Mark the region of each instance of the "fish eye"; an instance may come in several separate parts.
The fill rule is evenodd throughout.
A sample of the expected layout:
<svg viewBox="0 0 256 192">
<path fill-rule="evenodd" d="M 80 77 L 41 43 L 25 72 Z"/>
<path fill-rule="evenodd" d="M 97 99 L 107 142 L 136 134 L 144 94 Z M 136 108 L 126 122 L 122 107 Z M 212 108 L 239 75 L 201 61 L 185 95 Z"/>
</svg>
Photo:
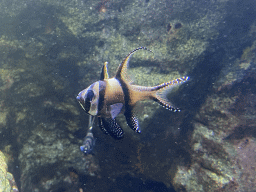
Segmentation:
<svg viewBox="0 0 256 192">
<path fill-rule="evenodd" d="M 94 96 L 94 92 L 92 90 L 88 90 L 87 95 L 87 99 L 91 102 Z"/>
</svg>

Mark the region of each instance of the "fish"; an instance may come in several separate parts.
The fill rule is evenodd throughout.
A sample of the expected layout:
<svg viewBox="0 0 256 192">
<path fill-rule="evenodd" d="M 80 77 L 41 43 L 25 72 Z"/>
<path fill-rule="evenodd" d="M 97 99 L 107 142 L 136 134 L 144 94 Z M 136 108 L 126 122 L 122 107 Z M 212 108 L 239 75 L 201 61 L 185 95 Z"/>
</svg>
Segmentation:
<svg viewBox="0 0 256 192">
<path fill-rule="evenodd" d="M 92 132 L 94 120 L 94 117 L 90 115 L 89 117 L 89 121 L 88 130 L 85 138 L 84 139 L 82 146 L 80 146 L 80 150 L 85 154 L 92 154 L 93 152 L 93 148 L 95 144 L 95 139 Z"/>
<path fill-rule="evenodd" d="M 175 112 L 179 112 L 180 108 L 175 108 L 172 103 L 168 100 L 166 96 L 172 89 L 174 87 L 189 80 L 189 76 L 185 76 L 152 87 L 133 85 L 127 74 L 130 57 L 136 52 L 140 50 L 145 50 L 153 52 L 145 47 L 140 47 L 135 49 L 126 56 L 120 64 L 114 77 L 110 78 L 108 74 L 107 62 L 104 62 L 101 73 L 100 80 L 95 82 L 85 89 L 79 92 L 76 98 L 79 103 L 86 113 L 93 116 L 97 116 L 98 120 L 99 126 L 104 133 L 110 135 L 115 139 L 119 139 L 123 138 L 124 132 L 120 125 L 117 123 L 116 118 L 120 113 L 123 113 L 126 119 L 128 126 L 137 133 L 141 132 L 138 121 L 134 111 L 134 108 L 137 102 L 144 100 L 152 100 L 169 110 Z"/>
</svg>

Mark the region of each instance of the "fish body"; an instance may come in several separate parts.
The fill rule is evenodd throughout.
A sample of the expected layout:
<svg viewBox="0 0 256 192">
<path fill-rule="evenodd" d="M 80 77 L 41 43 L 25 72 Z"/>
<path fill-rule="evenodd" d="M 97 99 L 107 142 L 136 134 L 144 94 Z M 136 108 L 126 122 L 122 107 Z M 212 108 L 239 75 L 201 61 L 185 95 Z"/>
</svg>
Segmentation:
<svg viewBox="0 0 256 192">
<path fill-rule="evenodd" d="M 116 73 L 115 77 L 109 78 L 107 67 L 107 62 L 105 62 L 103 66 L 101 75 L 100 80 L 92 84 L 87 88 L 83 90 L 78 94 L 77 99 L 80 104 L 85 111 L 89 114 L 93 116 L 97 116 L 98 118 L 100 128 L 105 132 L 103 133 L 109 134 L 116 139 L 119 139 L 123 137 L 123 130 L 120 126 L 116 121 L 116 116 L 122 112 L 126 118 L 128 126 L 136 132 L 140 133 L 139 123 L 135 115 L 133 110 L 135 106 L 138 101 L 147 100 L 147 99 L 152 100 L 158 103 L 167 109 L 175 112 L 180 111 L 178 108 L 174 108 L 172 104 L 166 97 L 166 93 L 170 91 L 173 87 L 188 80 L 190 78 L 185 76 L 156 86 L 150 87 L 143 86 L 133 85 L 127 76 L 127 69 L 129 62 L 130 57 L 138 50 L 146 50 L 151 51 L 144 47 L 139 47 L 128 54 L 119 66 Z"/>
</svg>

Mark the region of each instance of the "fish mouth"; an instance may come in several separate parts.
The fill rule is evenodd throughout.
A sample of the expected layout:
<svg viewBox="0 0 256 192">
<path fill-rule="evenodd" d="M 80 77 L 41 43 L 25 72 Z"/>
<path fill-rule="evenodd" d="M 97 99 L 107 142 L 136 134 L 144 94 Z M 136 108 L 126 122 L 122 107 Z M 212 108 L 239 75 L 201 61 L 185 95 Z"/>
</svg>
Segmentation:
<svg viewBox="0 0 256 192">
<path fill-rule="evenodd" d="M 78 102 L 84 104 L 85 102 L 85 98 L 84 98 L 86 91 L 82 90 L 84 91 L 79 92 L 76 98 Z"/>
<path fill-rule="evenodd" d="M 80 93 L 76 98 L 78 102 L 81 106 L 83 110 L 85 110 L 84 105 L 85 101 L 84 103 L 84 100 L 82 96 L 80 96 Z"/>
<path fill-rule="evenodd" d="M 81 97 L 79 94 L 76 98 L 79 102 L 80 102 L 82 98 Z"/>
<path fill-rule="evenodd" d="M 76 98 L 78 102 L 82 105 L 83 105 L 84 101 L 83 96 L 82 98 L 79 94 Z"/>
</svg>

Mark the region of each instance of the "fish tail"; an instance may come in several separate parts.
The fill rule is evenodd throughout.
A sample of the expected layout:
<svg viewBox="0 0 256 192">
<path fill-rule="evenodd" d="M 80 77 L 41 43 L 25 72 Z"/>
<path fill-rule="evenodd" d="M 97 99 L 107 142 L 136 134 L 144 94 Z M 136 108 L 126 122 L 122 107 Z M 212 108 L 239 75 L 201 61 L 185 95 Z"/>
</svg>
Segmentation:
<svg viewBox="0 0 256 192">
<path fill-rule="evenodd" d="M 174 107 L 172 103 L 167 99 L 167 95 L 173 88 L 182 83 L 186 82 L 189 78 L 190 77 L 185 76 L 165 83 L 163 83 L 159 85 L 152 87 L 151 91 L 152 90 L 153 91 L 152 98 L 155 102 L 159 103 L 159 104 L 167 109 L 172 111 L 174 112 L 178 112 L 181 110 L 178 108 Z"/>
</svg>

